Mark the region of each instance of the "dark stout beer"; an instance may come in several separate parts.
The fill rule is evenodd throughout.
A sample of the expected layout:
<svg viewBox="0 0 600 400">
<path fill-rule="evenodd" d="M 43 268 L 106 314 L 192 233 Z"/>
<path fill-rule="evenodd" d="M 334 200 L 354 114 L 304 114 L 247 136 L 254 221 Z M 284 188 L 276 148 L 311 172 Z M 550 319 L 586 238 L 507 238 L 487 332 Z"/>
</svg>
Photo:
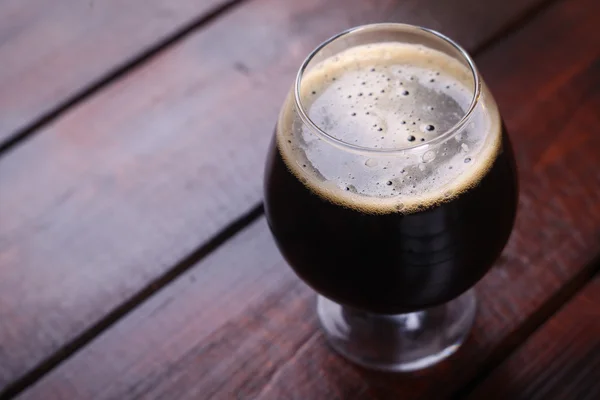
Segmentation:
<svg viewBox="0 0 600 400">
<path fill-rule="evenodd" d="M 376 313 L 392 314 L 410 312 L 449 301 L 471 287 L 488 271 L 506 243 L 514 222 L 517 200 L 516 174 L 510 146 L 494 101 L 484 85 L 478 104 L 461 129 L 451 130 L 464 117 L 472 103 L 473 83 L 466 68 L 456 60 L 436 50 L 410 44 L 383 43 L 374 45 L 354 47 L 323 61 L 306 72 L 299 95 L 307 115 L 315 125 L 335 139 L 329 141 L 301 120 L 292 96 L 288 98 L 281 113 L 269 155 L 265 175 L 265 203 L 268 222 L 280 250 L 297 274 L 319 293 L 343 305 Z"/>
</svg>

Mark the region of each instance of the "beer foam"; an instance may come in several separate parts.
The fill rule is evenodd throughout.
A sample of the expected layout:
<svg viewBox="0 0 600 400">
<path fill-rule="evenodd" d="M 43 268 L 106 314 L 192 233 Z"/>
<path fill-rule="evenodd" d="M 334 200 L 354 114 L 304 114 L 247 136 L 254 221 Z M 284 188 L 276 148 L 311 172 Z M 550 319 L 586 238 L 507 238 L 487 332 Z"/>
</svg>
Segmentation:
<svg viewBox="0 0 600 400">
<path fill-rule="evenodd" d="M 289 170 L 314 193 L 333 203 L 367 213 L 383 214 L 392 212 L 411 213 L 452 199 L 477 184 L 492 166 L 501 145 L 501 121 L 496 104 L 483 83 L 479 103 L 463 130 L 440 142 L 434 140 L 458 123 L 468 110 L 473 96 L 473 80 L 470 70 L 451 56 L 423 46 L 403 43 L 382 43 L 354 47 L 322 61 L 306 72 L 301 81 L 300 96 L 304 109 L 314 124 L 331 136 L 346 143 L 374 150 L 389 151 L 372 154 L 349 151 L 326 141 L 299 119 L 292 93 L 286 100 L 278 122 L 277 142 L 280 153 Z M 418 148 L 406 149 L 419 144 L 425 145 Z M 399 150 L 390 155 L 389 150 Z"/>
</svg>

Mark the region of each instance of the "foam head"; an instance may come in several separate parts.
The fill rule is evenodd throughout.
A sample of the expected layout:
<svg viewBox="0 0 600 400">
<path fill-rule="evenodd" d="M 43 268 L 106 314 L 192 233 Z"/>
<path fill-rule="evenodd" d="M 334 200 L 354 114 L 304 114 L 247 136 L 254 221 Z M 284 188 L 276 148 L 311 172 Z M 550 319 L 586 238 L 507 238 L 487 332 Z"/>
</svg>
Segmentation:
<svg viewBox="0 0 600 400">
<path fill-rule="evenodd" d="M 453 57 L 439 51 L 419 45 L 391 42 L 352 47 L 320 62 L 304 74 L 300 88 L 300 99 L 306 114 L 317 127 L 340 142 L 364 148 L 367 152 L 354 151 L 333 144 L 298 118 L 296 106 L 290 95 L 280 116 L 277 135 L 279 149 L 287 166 L 308 188 L 329 201 L 367 213 L 412 212 L 446 201 L 475 185 L 492 165 L 500 144 L 500 118 L 492 98 L 484 87 L 478 106 L 463 129 L 451 137 L 445 134 L 463 119 L 472 101 L 474 89 L 471 71 Z"/>
</svg>

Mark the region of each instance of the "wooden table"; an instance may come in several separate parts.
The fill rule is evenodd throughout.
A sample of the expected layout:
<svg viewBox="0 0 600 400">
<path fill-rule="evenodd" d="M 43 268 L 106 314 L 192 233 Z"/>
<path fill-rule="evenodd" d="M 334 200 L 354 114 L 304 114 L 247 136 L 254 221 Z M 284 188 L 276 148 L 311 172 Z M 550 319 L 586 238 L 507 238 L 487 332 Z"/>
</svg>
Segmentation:
<svg viewBox="0 0 600 400">
<path fill-rule="evenodd" d="M 368 1 L 320 0 L 128 0 L 5 0 L 0 6 L 0 398 L 34 399 L 430 399 L 600 399 L 600 277 L 594 276 L 600 265 L 600 8 L 599 0 L 374 0 Z M 470 50 L 499 104 L 516 150 L 520 173 L 521 194 L 517 226 L 498 264 L 478 285 L 480 308 L 474 332 L 458 354 L 432 369 L 410 375 L 375 373 L 350 365 L 329 351 L 317 326 L 313 294 L 286 266 L 274 245 L 263 216 L 261 194 L 263 161 L 278 109 L 303 57 L 323 39 L 349 26 L 378 21 L 398 21 L 424 25 L 445 32 Z"/>
</svg>

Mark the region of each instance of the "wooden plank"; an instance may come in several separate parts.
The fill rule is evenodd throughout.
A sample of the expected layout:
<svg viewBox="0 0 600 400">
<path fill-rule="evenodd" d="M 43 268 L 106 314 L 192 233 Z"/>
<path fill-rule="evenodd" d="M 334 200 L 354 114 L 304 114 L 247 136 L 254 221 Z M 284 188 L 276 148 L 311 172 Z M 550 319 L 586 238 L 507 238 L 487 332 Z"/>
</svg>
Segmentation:
<svg viewBox="0 0 600 400">
<path fill-rule="evenodd" d="M 261 221 L 149 300 L 24 393 L 24 399 L 111 398 L 233 398 L 287 399 L 444 398 L 470 380 L 493 359 L 524 339 L 533 324 L 569 290 L 591 274 L 590 262 L 600 251 L 600 175 L 595 167 L 600 153 L 600 122 L 597 110 L 600 105 L 600 38 L 594 35 L 596 0 L 575 0 L 556 3 L 523 28 L 476 58 L 499 102 L 519 158 L 522 194 L 518 219 L 511 241 L 496 267 L 479 283 L 480 312 L 470 341 L 454 358 L 430 370 L 411 375 L 382 374 L 359 369 L 330 353 L 317 329 L 312 292 L 290 274 Z M 240 290 L 237 285 L 241 280 L 251 286 Z"/>
<path fill-rule="evenodd" d="M 220 6 L 229 2 L 228 0 L 178 0 L 174 1 L 156 0 L 137 0 L 124 2 L 117 0 L 88 1 L 74 0 L 5 0 L 0 3 L 0 90 L 0 144 L 16 132 L 20 131 L 95 84 L 158 44 Z"/>
<path fill-rule="evenodd" d="M 22 398 L 67 399 L 126 398 L 149 397 L 176 399 L 180 396 L 207 399 L 214 395 L 225 398 L 236 389 L 236 385 L 246 383 L 248 387 L 240 390 L 241 398 L 249 398 L 260 389 L 260 382 L 266 380 L 286 358 L 291 357 L 303 341 L 308 340 L 315 330 L 312 294 L 284 264 L 276 249 L 265 221 L 261 219 L 211 254 L 200 265 L 179 278 L 158 295 L 151 298 L 130 317 L 137 321 L 135 329 L 131 330 L 132 325 L 118 323 L 109 335 L 103 336 L 87 348 L 91 350 L 83 361 L 78 355 L 73 359 L 83 374 L 71 369 L 58 375 L 58 381 L 49 385 L 44 382 L 33 391 L 22 394 Z M 161 388 L 162 379 L 168 375 L 173 377 L 175 386 L 181 385 L 181 394 L 170 390 L 163 392 Z M 146 334 L 131 338 L 140 344 L 132 348 L 127 335 L 138 333 L 137 328 L 146 329 Z M 195 371 L 180 370 L 181 362 L 187 367 L 193 362 L 202 362 L 201 368 Z M 244 378 L 243 370 L 252 371 L 257 381 Z M 298 335 L 285 335 L 285 330 L 293 326 Z M 191 382 L 199 382 L 197 389 L 189 391 Z M 233 376 L 234 370 L 238 370 L 238 376 Z M 185 305 L 182 300 L 193 302 Z M 88 356 L 95 360 L 90 364 Z"/>
<path fill-rule="evenodd" d="M 470 399 L 498 399 L 531 400 L 542 399 L 546 400 L 563 399 L 593 400 L 600 398 L 600 278 L 597 277 L 556 315 L 537 332 L 530 339 L 471 394 Z"/>
<path fill-rule="evenodd" d="M 122 303 L 159 280 L 175 264 L 261 199 L 261 178 L 265 154 L 279 106 L 302 58 L 322 39 L 348 26 L 380 20 L 399 20 L 439 27 L 473 48 L 537 2 L 513 0 L 481 7 L 478 0 L 459 0 L 455 3 L 411 1 L 400 3 L 387 1 L 357 2 L 316 0 L 304 1 L 255 0 L 243 5 L 112 85 L 56 121 L 31 140 L 0 160 L 0 297 L 2 320 L 11 322 L 0 324 L 0 387 L 9 384 L 75 338 Z M 476 24 L 464 24 L 463 8 Z"/>
</svg>

